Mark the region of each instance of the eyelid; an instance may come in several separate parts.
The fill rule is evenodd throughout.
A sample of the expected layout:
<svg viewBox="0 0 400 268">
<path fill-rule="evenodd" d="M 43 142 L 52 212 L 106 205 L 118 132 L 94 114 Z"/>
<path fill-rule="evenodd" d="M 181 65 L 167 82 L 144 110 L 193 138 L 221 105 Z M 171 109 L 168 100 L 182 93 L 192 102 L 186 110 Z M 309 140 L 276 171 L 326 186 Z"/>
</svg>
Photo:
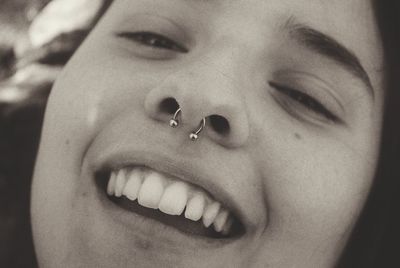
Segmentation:
<svg viewBox="0 0 400 268">
<path fill-rule="evenodd" d="M 314 120 L 307 118 L 299 113 L 299 112 L 294 111 L 294 110 L 290 104 L 293 102 L 297 102 L 294 100 L 287 100 L 291 97 L 289 97 L 285 99 L 279 97 L 274 94 L 272 94 L 273 99 L 284 109 L 285 109 L 286 112 L 298 120 L 302 122 L 308 123 L 310 122 L 317 125 L 320 125 L 322 121 L 314 119 Z M 298 105 L 303 105 L 299 103 Z M 319 121 L 316 123 L 314 122 Z"/>
<path fill-rule="evenodd" d="M 167 37 L 177 43 L 186 48 L 190 48 L 193 44 L 193 40 L 190 39 L 186 29 L 181 25 L 175 22 L 168 18 L 158 15 L 147 13 L 136 13 L 127 18 L 121 18 L 121 21 L 117 21 L 115 29 L 117 29 L 114 33 L 129 32 L 153 32 L 158 34 L 158 35 Z"/>
<path fill-rule="evenodd" d="M 301 71 L 293 70 L 280 70 L 274 74 L 274 81 L 278 81 L 275 83 L 291 88 L 295 88 L 304 93 L 317 100 L 322 104 L 330 111 L 334 112 L 338 118 L 344 119 L 346 115 L 345 102 L 341 100 L 336 92 L 335 87 L 331 85 L 317 76 L 311 73 Z M 322 99 L 329 100 L 324 102 L 320 100 Z"/>
<path fill-rule="evenodd" d="M 282 104 L 289 109 L 289 113 L 294 115 L 296 118 L 303 119 L 303 116 L 301 116 L 297 113 L 292 111 L 293 110 L 292 106 L 286 103 L 292 103 L 296 106 L 300 106 L 308 112 L 318 116 L 318 118 L 323 117 L 324 121 L 335 123 L 344 123 L 342 119 L 333 112 L 329 110 L 318 100 L 298 90 L 272 82 L 269 82 L 270 86 L 276 90 L 276 91 L 285 96 L 284 100 L 282 101 L 282 97 L 275 97 L 275 94 L 272 95 L 276 101 Z M 314 103 L 314 108 L 309 106 L 296 98 L 292 95 L 299 96 Z M 312 116 L 313 119 L 316 116 Z"/>
<path fill-rule="evenodd" d="M 174 40 L 173 40 L 166 36 L 160 35 L 161 34 L 145 31 L 142 31 L 138 32 L 118 32 L 116 35 L 119 37 L 130 39 L 139 43 L 143 43 L 143 45 L 147 45 L 141 40 L 139 40 L 139 37 L 142 37 L 146 35 L 155 37 L 161 39 L 163 39 L 168 42 L 171 46 L 171 50 L 182 53 L 187 53 L 190 51 L 189 50 Z M 168 48 L 159 47 L 159 49 L 164 49 L 168 50 Z M 155 49 L 158 46 L 154 46 Z"/>
</svg>

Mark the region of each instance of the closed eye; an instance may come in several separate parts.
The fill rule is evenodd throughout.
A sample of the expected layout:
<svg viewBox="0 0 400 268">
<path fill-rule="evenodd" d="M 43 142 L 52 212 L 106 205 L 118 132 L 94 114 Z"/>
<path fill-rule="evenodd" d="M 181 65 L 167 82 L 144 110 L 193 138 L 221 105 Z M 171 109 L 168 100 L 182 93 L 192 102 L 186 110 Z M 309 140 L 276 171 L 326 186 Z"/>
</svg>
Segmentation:
<svg viewBox="0 0 400 268">
<path fill-rule="evenodd" d="M 341 122 L 340 118 L 339 118 L 330 111 L 322 104 L 314 98 L 298 90 L 285 86 L 277 84 L 273 82 L 269 82 L 270 86 L 279 92 L 289 97 L 294 101 L 300 104 L 307 109 L 317 114 L 322 116 L 332 122 L 336 123 Z"/>
<path fill-rule="evenodd" d="M 145 32 L 125 32 L 117 33 L 117 36 L 131 40 L 142 45 L 152 47 L 158 49 L 170 50 L 181 53 L 188 53 L 188 49 L 174 41 L 162 35 L 156 33 L 143 31 Z"/>
</svg>

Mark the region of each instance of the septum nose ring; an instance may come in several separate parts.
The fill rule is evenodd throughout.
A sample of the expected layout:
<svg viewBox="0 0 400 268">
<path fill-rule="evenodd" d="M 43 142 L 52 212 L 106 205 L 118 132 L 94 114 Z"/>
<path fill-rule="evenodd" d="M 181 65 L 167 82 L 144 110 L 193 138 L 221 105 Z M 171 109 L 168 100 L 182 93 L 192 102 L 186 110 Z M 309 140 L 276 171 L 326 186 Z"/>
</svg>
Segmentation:
<svg viewBox="0 0 400 268">
<path fill-rule="evenodd" d="M 202 119 L 197 130 L 191 133 L 190 134 L 189 136 L 190 140 L 195 141 L 200 137 L 198 136 L 203 129 L 204 129 L 206 122 L 205 118 L 202 118 Z"/>
<path fill-rule="evenodd" d="M 203 117 L 198 127 L 195 131 L 191 132 L 189 136 L 190 140 L 195 141 L 199 138 L 199 135 L 204 128 L 206 123 L 205 117 L 204 119 Z M 178 117 L 181 112 L 181 108 L 178 108 L 169 122 L 170 127 L 175 128 L 176 128 L 179 126 L 180 122 L 178 118 Z"/>
<path fill-rule="evenodd" d="M 169 125 L 173 128 L 175 128 L 179 126 L 179 121 L 177 117 L 178 117 L 178 116 L 181 112 L 181 108 L 178 108 L 176 112 L 174 113 L 173 118 L 169 121 Z"/>
</svg>

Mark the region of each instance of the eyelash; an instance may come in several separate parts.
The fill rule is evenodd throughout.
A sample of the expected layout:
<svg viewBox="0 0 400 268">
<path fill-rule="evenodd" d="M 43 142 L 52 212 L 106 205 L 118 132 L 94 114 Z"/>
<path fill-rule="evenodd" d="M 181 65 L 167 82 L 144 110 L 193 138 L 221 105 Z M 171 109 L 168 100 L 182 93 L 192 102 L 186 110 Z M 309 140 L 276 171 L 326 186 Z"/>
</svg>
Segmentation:
<svg viewBox="0 0 400 268">
<path fill-rule="evenodd" d="M 181 53 L 188 53 L 188 49 L 174 41 L 162 35 L 156 33 L 150 32 L 122 32 L 117 34 L 117 36 L 124 38 L 126 38 L 134 41 L 142 45 L 152 47 L 158 49 L 162 49 L 169 50 Z"/>
<path fill-rule="evenodd" d="M 332 122 L 337 123 L 341 121 L 338 117 L 331 112 L 323 105 L 318 101 L 309 95 L 292 88 L 285 86 L 280 85 L 273 82 L 269 82 L 270 86 L 278 91 L 283 94 L 284 94 L 313 112 L 323 116 L 327 119 Z"/>
</svg>

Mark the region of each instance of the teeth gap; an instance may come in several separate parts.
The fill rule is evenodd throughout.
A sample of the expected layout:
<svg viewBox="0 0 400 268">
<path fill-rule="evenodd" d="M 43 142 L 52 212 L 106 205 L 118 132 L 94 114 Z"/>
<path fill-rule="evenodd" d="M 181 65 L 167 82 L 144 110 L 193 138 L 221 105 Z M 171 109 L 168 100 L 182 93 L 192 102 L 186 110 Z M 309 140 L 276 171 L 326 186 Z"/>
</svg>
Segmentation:
<svg viewBox="0 0 400 268">
<path fill-rule="evenodd" d="M 96 180 L 96 184 L 102 189 L 106 190 L 107 188 L 109 179 L 111 175 L 111 172 L 109 171 L 97 171 L 95 175 Z"/>
<path fill-rule="evenodd" d="M 134 202 L 130 200 L 124 196 L 120 197 L 115 197 L 117 196 L 107 194 L 107 188 L 109 180 L 111 176 L 111 171 L 98 171 L 95 176 L 96 180 L 96 184 L 104 191 L 109 200 L 118 205 L 121 206 L 122 203 L 121 200 L 125 200 L 127 202 L 133 203 L 135 206 L 140 207 L 141 210 L 148 210 L 152 213 L 157 214 L 162 214 L 162 217 L 177 217 L 184 218 L 186 221 L 193 222 L 189 219 L 185 218 L 186 207 L 181 215 L 177 216 L 172 216 L 164 213 L 158 210 L 147 208 L 139 204 L 137 198 Z M 237 217 L 230 212 L 230 216 L 232 223 L 229 232 L 224 231 L 220 232 L 216 232 L 214 224 L 211 224 L 207 229 L 203 224 L 201 219 L 195 222 L 208 230 L 210 234 L 209 236 L 216 239 L 229 239 L 239 237 L 244 234 L 245 230 L 243 225 L 240 222 Z"/>
</svg>

